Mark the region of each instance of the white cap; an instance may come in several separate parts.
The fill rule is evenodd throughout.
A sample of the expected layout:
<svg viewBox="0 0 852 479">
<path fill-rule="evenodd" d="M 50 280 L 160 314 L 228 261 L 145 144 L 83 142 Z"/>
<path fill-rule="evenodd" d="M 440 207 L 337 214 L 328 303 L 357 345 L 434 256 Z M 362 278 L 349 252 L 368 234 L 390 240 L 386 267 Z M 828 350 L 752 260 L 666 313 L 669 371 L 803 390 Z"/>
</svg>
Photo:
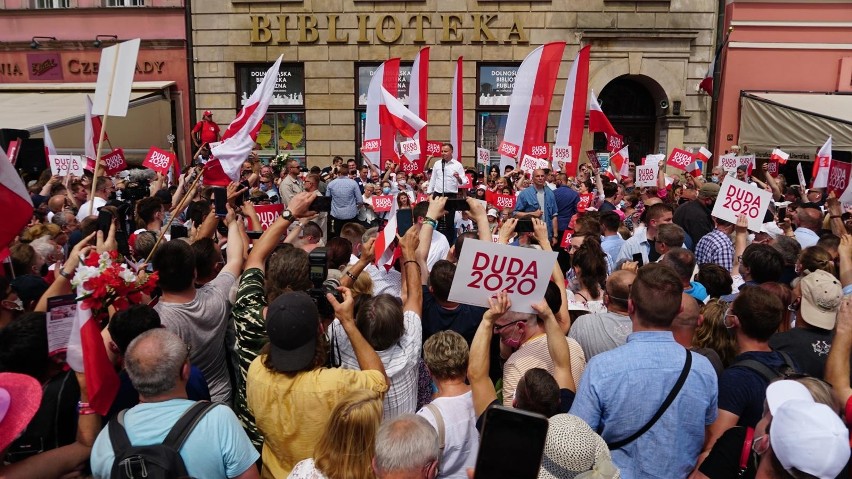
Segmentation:
<svg viewBox="0 0 852 479">
<path fill-rule="evenodd" d="M 495 218 L 499 216 L 497 210 L 493 208 L 487 210 L 487 216 L 491 216 L 495 217 Z"/>
<path fill-rule="evenodd" d="M 794 399 L 785 402 L 776 408 L 769 430 L 770 442 L 775 455 L 785 470 L 790 471 L 794 468 L 822 479 L 833 479 L 843 470 L 850 457 L 849 432 L 836 412 L 826 405 L 809 400 Z"/>
<path fill-rule="evenodd" d="M 813 401 L 812 396 L 808 389 L 800 382 L 793 380 L 782 380 L 771 383 L 767 388 L 766 393 L 766 399 L 769 411 L 774 416 L 779 406 L 790 400 L 806 400 Z"/>
</svg>

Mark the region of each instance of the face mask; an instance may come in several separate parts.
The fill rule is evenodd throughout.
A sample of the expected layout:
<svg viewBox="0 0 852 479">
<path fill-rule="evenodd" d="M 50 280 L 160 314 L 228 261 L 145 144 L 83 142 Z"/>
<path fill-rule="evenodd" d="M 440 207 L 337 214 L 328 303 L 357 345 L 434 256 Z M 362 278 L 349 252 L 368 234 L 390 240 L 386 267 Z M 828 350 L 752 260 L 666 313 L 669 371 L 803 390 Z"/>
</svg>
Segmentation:
<svg viewBox="0 0 852 479">
<path fill-rule="evenodd" d="M 518 331 L 518 338 L 501 338 L 501 341 L 506 345 L 513 349 L 517 349 L 521 346 L 521 341 L 522 333 Z"/>
<path fill-rule="evenodd" d="M 260 186 L 260 190 L 264 192 L 266 192 L 268 189 L 268 185 L 264 183 L 261 183 Z"/>
<path fill-rule="evenodd" d="M 618 209 L 623 210 L 624 210 L 625 206 L 625 201 L 621 200 L 618 205 Z"/>
<path fill-rule="evenodd" d="M 719 177 L 714 175 L 714 176 L 711 177 L 711 181 L 714 183 L 719 183 L 720 181 Z"/>
<path fill-rule="evenodd" d="M 3 300 L 4 306 L 8 309 L 14 311 L 23 311 L 24 309 L 22 300 L 20 298 L 13 300 Z"/>
<path fill-rule="evenodd" d="M 389 187 L 384 187 L 382 190 L 384 194 L 389 194 L 391 190 Z"/>
</svg>

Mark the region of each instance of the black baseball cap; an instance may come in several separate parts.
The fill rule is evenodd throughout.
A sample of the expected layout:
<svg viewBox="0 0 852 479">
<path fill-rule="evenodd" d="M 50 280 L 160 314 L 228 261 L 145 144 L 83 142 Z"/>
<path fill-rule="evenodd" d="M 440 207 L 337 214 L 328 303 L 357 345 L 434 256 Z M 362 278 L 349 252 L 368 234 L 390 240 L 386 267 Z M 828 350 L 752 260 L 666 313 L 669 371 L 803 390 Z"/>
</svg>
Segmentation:
<svg viewBox="0 0 852 479">
<path fill-rule="evenodd" d="M 266 319 L 266 329 L 270 342 L 268 359 L 277 370 L 285 372 L 293 372 L 305 369 L 314 359 L 319 326 L 319 316 L 316 304 L 308 294 L 303 292 L 287 292 L 276 298 L 268 308 Z"/>
</svg>

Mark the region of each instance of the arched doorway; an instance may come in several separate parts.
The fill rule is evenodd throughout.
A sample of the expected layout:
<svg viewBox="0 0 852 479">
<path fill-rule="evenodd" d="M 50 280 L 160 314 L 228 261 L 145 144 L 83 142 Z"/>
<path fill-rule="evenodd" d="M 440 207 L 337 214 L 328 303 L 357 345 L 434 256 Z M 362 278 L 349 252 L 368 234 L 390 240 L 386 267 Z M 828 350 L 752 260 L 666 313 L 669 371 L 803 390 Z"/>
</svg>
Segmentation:
<svg viewBox="0 0 852 479">
<path fill-rule="evenodd" d="M 630 158 L 637 163 L 643 156 L 657 152 L 658 139 L 656 133 L 657 116 L 659 101 L 646 85 L 652 83 L 651 88 L 655 87 L 656 93 L 664 98 L 662 88 L 647 77 L 624 75 L 613 80 L 605 86 L 598 96 L 603 111 L 617 132 L 624 137 L 624 142 L 628 145 Z M 594 146 L 596 151 L 606 151 L 606 139 L 602 133 L 595 133 Z"/>
</svg>

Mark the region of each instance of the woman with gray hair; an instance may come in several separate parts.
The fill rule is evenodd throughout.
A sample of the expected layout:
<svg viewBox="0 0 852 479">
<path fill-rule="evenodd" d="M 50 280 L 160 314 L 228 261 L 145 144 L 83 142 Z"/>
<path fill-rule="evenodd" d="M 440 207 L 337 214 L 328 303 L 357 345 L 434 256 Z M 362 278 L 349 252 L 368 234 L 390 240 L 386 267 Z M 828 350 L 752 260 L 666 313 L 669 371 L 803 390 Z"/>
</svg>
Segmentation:
<svg viewBox="0 0 852 479">
<path fill-rule="evenodd" d="M 433 479 L 437 476 L 440 453 L 438 438 L 436 432 L 425 418 L 412 414 L 405 414 L 386 422 L 380 427 L 376 441 L 376 451 L 373 463 L 373 469 L 378 479 L 384 479 L 394 477 L 404 477 L 422 479 Z"/>
</svg>

